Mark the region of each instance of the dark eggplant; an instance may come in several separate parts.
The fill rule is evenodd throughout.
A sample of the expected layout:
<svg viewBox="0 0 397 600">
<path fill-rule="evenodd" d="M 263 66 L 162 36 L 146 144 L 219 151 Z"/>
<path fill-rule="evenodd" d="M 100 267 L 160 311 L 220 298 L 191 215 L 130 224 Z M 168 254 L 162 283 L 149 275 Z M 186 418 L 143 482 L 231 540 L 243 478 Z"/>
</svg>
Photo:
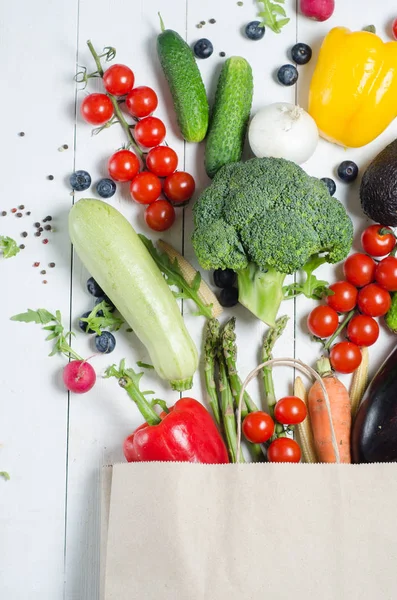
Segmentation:
<svg viewBox="0 0 397 600">
<path fill-rule="evenodd" d="M 397 346 L 382 365 L 368 387 L 358 411 L 352 429 L 352 462 L 357 463 L 392 462 L 397 462 Z"/>
</svg>

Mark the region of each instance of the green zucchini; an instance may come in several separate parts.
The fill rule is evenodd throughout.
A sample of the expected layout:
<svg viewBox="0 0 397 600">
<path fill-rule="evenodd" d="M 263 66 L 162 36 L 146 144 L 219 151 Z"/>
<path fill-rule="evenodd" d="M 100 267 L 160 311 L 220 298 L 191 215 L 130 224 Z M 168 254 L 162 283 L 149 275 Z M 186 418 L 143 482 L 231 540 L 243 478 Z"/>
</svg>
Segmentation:
<svg viewBox="0 0 397 600">
<path fill-rule="evenodd" d="M 75 250 L 89 272 L 108 296 L 147 349 L 153 366 L 160 377 L 170 382 L 173 389 L 183 391 L 192 387 L 192 377 L 198 366 L 198 356 L 196 348 L 186 328 L 176 300 L 150 254 L 129 222 L 113 207 L 106 203 L 95 199 L 81 199 L 73 206 L 69 215 L 69 234 Z"/>
<path fill-rule="evenodd" d="M 209 117 L 209 106 L 203 81 L 193 53 L 189 46 L 178 33 L 165 28 L 160 16 L 162 30 L 157 39 L 157 50 L 160 62 L 171 92 L 176 113 L 178 124 L 183 137 L 187 142 L 199 142 L 203 140 L 207 132 Z"/>
<path fill-rule="evenodd" d="M 208 176 L 212 178 L 223 165 L 239 161 L 242 155 L 246 131 L 251 109 L 253 93 L 253 79 L 251 67 L 243 57 L 231 57 L 225 61 L 221 72 L 216 91 L 214 105 L 207 136 L 205 152 L 205 166 Z"/>
</svg>

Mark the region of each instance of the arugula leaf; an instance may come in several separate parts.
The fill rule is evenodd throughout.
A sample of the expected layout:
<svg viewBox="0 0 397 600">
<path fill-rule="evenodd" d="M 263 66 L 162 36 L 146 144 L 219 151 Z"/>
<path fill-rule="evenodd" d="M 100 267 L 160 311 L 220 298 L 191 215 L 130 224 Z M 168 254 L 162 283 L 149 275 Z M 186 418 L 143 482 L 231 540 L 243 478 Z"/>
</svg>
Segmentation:
<svg viewBox="0 0 397 600">
<path fill-rule="evenodd" d="M 36 310 L 28 309 L 27 312 L 18 314 L 11 317 L 11 320 L 26 323 L 33 323 L 45 325 L 42 329 L 50 332 L 46 339 L 47 341 L 55 340 L 55 343 L 49 356 L 53 356 L 58 353 L 64 354 L 67 358 L 72 358 L 76 360 L 83 360 L 71 347 L 67 340 L 74 336 L 74 332 L 65 332 L 61 320 L 61 314 L 58 309 L 55 316 L 45 309 L 41 309 Z"/>
<path fill-rule="evenodd" d="M 136 365 L 137 364 L 140 368 L 149 369 L 154 369 L 154 366 L 150 364 L 145 363 L 141 361 L 137 361 Z"/>
<path fill-rule="evenodd" d="M 263 4 L 263 11 L 259 12 L 258 16 L 262 17 L 261 25 L 269 27 L 272 31 L 276 33 L 280 33 L 282 28 L 291 20 L 286 17 L 286 13 L 285 9 L 281 5 L 285 3 L 285 0 L 274 0 L 274 2 L 270 0 L 258 0 L 260 4 Z M 285 17 L 278 20 L 278 16 Z"/>
<path fill-rule="evenodd" d="M 329 288 L 329 283 L 324 280 L 319 280 L 313 273 L 318 267 L 327 262 L 326 258 L 318 255 L 313 255 L 301 270 L 307 275 L 303 283 L 295 283 L 283 287 L 284 299 L 291 299 L 296 297 L 301 294 L 302 294 L 311 299 L 321 299 L 328 295 L 332 295 L 333 293 Z"/>
<path fill-rule="evenodd" d="M 88 316 L 88 317 L 79 319 L 83 322 L 87 322 L 87 330 L 91 329 L 100 336 L 104 329 L 108 329 L 111 331 L 118 331 L 124 323 L 123 319 L 115 316 L 111 311 L 113 307 L 105 301 L 103 301 L 95 306 Z M 98 313 L 102 311 L 103 314 L 99 316 Z"/>
<path fill-rule="evenodd" d="M 201 280 L 201 273 L 197 272 L 191 284 L 189 284 L 183 276 L 176 258 L 172 262 L 166 253 L 162 253 L 157 250 L 151 241 L 142 234 L 138 235 L 144 244 L 154 260 L 156 264 L 163 274 L 168 285 L 177 287 L 180 291 L 173 293 L 176 299 L 190 299 L 194 301 L 198 308 L 197 314 L 204 316 L 209 319 L 212 318 L 212 305 L 205 304 L 200 298 L 197 292 L 200 286 Z"/>
<path fill-rule="evenodd" d="M 8 258 L 12 257 L 16 255 L 20 252 L 20 249 L 17 244 L 15 240 L 9 237 L 5 236 L 0 236 L 0 251 L 2 251 L 3 255 L 4 258 Z"/>
<path fill-rule="evenodd" d="M 10 476 L 8 472 L 2 471 L 0 471 L 0 477 L 5 478 L 3 479 L 7 481 L 10 480 Z"/>
</svg>

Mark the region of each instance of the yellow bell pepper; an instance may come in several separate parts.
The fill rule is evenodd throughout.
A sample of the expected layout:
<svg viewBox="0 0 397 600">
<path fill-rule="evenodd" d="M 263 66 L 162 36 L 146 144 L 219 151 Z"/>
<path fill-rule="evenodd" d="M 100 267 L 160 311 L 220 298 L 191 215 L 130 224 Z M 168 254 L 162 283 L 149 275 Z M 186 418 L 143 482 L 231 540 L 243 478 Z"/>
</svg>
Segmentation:
<svg viewBox="0 0 397 600">
<path fill-rule="evenodd" d="M 336 27 L 327 34 L 321 48 L 318 61 L 312 79 L 310 87 L 308 112 L 316 122 L 322 137 L 330 141 L 346 147 L 360 147 L 366 145 L 382 133 L 397 115 L 397 41 L 385 43 L 376 35 L 367 31 L 353 32 L 343 27 Z"/>
</svg>

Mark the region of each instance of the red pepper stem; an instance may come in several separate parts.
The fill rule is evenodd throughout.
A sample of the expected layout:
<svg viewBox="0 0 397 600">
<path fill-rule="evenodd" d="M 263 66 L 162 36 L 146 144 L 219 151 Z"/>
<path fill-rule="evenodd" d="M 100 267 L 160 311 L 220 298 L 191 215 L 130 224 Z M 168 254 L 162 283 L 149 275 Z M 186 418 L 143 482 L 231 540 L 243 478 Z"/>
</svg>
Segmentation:
<svg viewBox="0 0 397 600">
<path fill-rule="evenodd" d="M 157 425 L 162 422 L 160 418 L 157 414 L 154 409 L 142 393 L 137 387 L 131 379 L 127 377 L 121 377 L 119 380 L 119 385 L 125 389 L 130 398 L 136 405 L 138 409 L 148 425 Z"/>
</svg>

